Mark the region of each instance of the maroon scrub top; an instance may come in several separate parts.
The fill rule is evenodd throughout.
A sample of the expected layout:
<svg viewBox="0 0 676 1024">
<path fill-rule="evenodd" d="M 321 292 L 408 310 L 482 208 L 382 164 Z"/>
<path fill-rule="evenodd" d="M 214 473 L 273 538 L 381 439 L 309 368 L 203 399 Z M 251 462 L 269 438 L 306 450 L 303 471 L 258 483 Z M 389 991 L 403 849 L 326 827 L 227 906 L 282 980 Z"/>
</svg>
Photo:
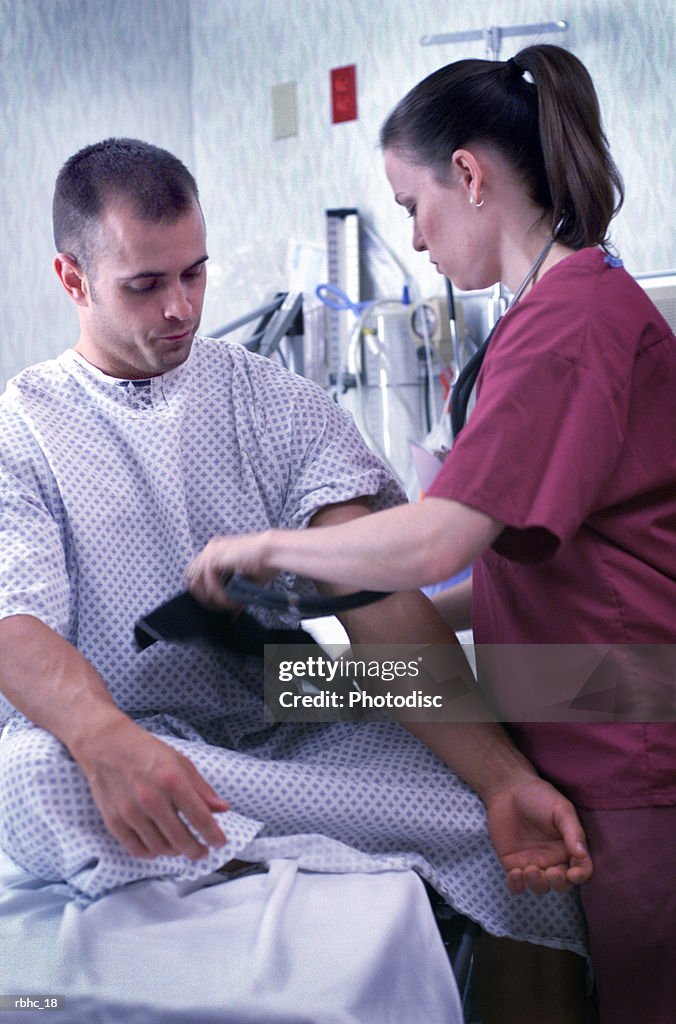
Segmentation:
<svg viewBox="0 0 676 1024">
<path fill-rule="evenodd" d="M 551 268 L 525 298 L 505 314 L 492 339 L 477 384 L 477 404 L 427 494 L 463 502 L 506 524 L 504 531 L 473 567 L 473 630 L 476 644 L 668 644 L 676 642 L 676 339 L 643 290 L 616 260 L 595 248 L 575 252 Z M 676 726 L 672 723 L 565 723 L 513 724 L 514 739 L 541 771 L 584 807 L 615 808 L 676 803 Z M 498 697 L 509 719 L 511 682 Z"/>
</svg>

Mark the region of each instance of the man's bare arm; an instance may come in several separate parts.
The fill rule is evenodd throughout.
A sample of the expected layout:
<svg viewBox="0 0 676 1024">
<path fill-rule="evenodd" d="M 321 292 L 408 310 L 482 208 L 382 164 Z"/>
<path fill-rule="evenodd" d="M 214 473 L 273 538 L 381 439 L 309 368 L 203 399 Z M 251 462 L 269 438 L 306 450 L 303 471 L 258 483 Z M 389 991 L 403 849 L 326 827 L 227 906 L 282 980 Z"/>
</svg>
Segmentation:
<svg viewBox="0 0 676 1024">
<path fill-rule="evenodd" d="M 222 845 L 226 840 L 212 813 L 229 809 L 187 759 L 137 725 L 116 705 L 99 673 L 71 644 L 37 618 L 19 614 L 0 621 L 0 687 L 10 702 L 33 722 L 56 736 L 80 765 L 87 778 L 106 826 L 133 856 L 184 855 L 196 860 L 207 853 L 207 845 Z M 179 817 L 181 811 L 205 841 L 200 844 Z"/>
<path fill-rule="evenodd" d="M 458 583 L 450 586 L 432 596 L 432 601 L 446 623 L 452 630 L 457 631 L 467 630 L 471 628 L 472 580 L 471 576 Z"/>
<path fill-rule="evenodd" d="M 486 706 L 485 721 L 459 722 L 402 723 L 479 794 L 487 810 L 489 832 L 506 873 L 509 886 L 516 894 L 528 888 L 539 894 L 552 890 L 563 891 L 588 879 L 592 873 L 592 863 L 586 848 L 585 836 L 573 805 L 538 774 L 530 763 L 516 748 L 501 725 L 491 720 L 491 714 Z M 381 602 L 339 616 L 353 644 L 430 643 L 457 645 L 455 634 L 437 608 L 419 591 L 395 593 Z M 366 501 L 358 500 L 324 509 L 312 519 L 311 527 L 334 526 L 351 522 L 370 513 Z M 320 591 L 329 594 L 345 593 L 350 587 L 318 584 Z M 465 588 L 459 602 L 471 600 L 470 580 L 458 586 Z M 478 710 L 482 702 L 477 689 L 475 699 Z"/>
</svg>

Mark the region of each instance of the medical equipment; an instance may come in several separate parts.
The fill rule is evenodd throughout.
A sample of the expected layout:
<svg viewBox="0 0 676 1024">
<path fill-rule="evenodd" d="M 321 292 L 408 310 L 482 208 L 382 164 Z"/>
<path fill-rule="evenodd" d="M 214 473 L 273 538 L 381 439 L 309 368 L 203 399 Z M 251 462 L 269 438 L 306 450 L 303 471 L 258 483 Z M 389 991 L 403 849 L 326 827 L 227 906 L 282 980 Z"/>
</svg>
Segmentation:
<svg viewBox="0 0 676 1024">
<path fill-rule="evenodd" d="M 138 649 L 143 650 L 160 640 L 182 643 L 205 642 L 243 654 L 263 656 L 265 644 L 294 643 L 314 643 L 313 638 L 303 630 L 265 628 L 244 611 L 235 616 L 229 612 L 212 611 L 204 607 L 188 592 L 181 592 L 136 622 L 134 633 Z M 224 591 L 231 600 L 246 606 L 253 605 L 288 613 L 297 621 L 306 618 L 337 614 L 343 611 L 365 606 L 389 596 L 384 592 L 365 590 L 349 594 L 330 597 L 300 594 L 263 587 L 237 573 L 224 582 Z"/>
<path fill-rule="evenodd" d="M 137 621 L 134 628 L 134 635 L 137 648 L 141 652 L 159 641 L 188 645 L 203 644 L 231 651 L 240 655 L 263 657 L 265 644 L 293 643 L 314 643 L 313 638 L 302 630 L 265 628 L 245 612 L 234 615 L 227 612 L 212 611 L 199 604 L 189 592 L 181 592 Z"/>
<path fill-rule="evenodd" d="M 439 352 L 443 362 L 447 365 L 453 364 L 456 350 L 454 335 L 456 331 L 455 315 L 456 311 L 451 287 L 446 300 L 440 296 L 435 296 L 422 301 L 414 307 L 409 320 L 411 330 L 417 339 L 424 343 L 426 336 Z"/>
<path fill-rule="evenodd" d="M 362 433 L 375 452 L 386 462 L 408 491 L 416 491 L 410 448 L 410 442 L 421 441 L 436 418 L 439 404 L 441 361 L 427 337 L 423 345 L 412 330 L 411 317 L 414 308 L 405 288 L 401 298 L 386 298 L 358 304 L 349 301 L 347 306 L 357 318 L 349 335 L 335 387 L 335 398 L 352 413 Z M 421 332 L 428 332 L 424 317 L 420 323 Z"/>
<path fill-rule="evenodd" d="M 327 268 L 328 274 L 328 286 L 339 290 L 346 296 L 360 297 L 361 291 L 360 264 L 360 222 L 358 210 L 353 208 L 326 209 Z M 330 380 L 335 383 L 341 369 L 350 333 L 354 325 L 355 313 L 354 309 L 347 315 L 341 315 L 345 310 L 328 305 L 327 360 Z"/>
<path fill-rule="evenodd" d="M 453 361 L 457 342 L 455 322 L 443 297 L 435 297 L 423 303 L 418 300 L 416 284 L 404 265 L 372 228 L 359 219 L 358 209 L 327 210 L 327 234 L 329 281 L 316 287 L 316 295 L 327 307 L 329 380 L 336 400 L 351 412 L 369 445 L 390 467 L 411 497 L 419 490 L 410 447 L 413 442 L 421 443 L 438 419 L 443 402 L 442 375 Z M 364 301 L 360 293 L 359 248 L 362 235 L 394 266 L 403 279 L 400 294 Z"/>
<path fill-rule="evenodd" d="M 410 444 L 424 442 L 431 429 L 439 433 L 439 421 L 448 419 L 444 395 L 467 354 L 465 344 L 475 348 L 471 332 L 465 332 L 460 307 L 455 304 L 451 284 L 447 282 L 447 294 L 420 300 L 416 283 L 398 257 L 353 208 L 327 210 L 328 281 L 315 288 L 326 318 L 326 332 L 315 331 L 306 321 L 304 294 L 298 291 L 277 292 L 269 301 L 236 319 L 207 333 L 219 339 L 255 321 L 251 334 L 240 342 L 251 351 L 280 360 L 286 367 L 318 383 L 351 412 L 369 445 L 390 467 L 411 497 L 418 496 L 419 486 Z M 371 243 L 371 253 L 388 262 L 403 279 L 399 296 L 361 300 L 360 247 L 363 238 Z"/>
<path fill-rule="evenodd" d="M 209 332 L 209 336 L 218 339 L 234 331 L 258 318 L 258 322 L 252 335 L 241 343 L 249 350 L 265 356 L 270 356 L 277 351 L 284 336 L 295 338 L 303 335 L 302 294 L 289 292 L 277 292 L 271 300 L 223 326 Z"/>
<path fill-rule="evenodd" d="M 450 355 L 450 328 L 441 325 L 448 322 L 448 313 L 430 302 L 423 310 L 418 299 L 416 283 L 397 256 L 359 214 L 356 208 L 327 209 L 328 282 L 317 287 L 316 294 L 327 307 L 329 380 L 336 400 L 351 412 L 369 445 L 389 466 L 409 493 L 418 493 L 409 442 L 421 441 L 437 418 L 442 399 L 439 377 Z M 371 244 L 371 252 L 383 256 L 402 278 L 399 294 L 363 300 L 362 293 L 361 256 L 364 242 Z M 430 334 L 431 318 L 438 314 L 436 329 Z"/>
<path fill-rule="evenodd" d="M 421 45 L 445 44 L 455 42 L 463 42 L 484 39 L 486 47 L 486 55 L 494 60 L 498 59 L 503 37 L 530 35 L 540 36 L 545 33 L 560 32 L 567 31 L 568 23 L 562 19 L 557 21 L 505 27 L 499 26 L 494 26 L 481 30 L 472 30 L 423 36 L 420 41 Z"/>
<path fill-rule="evenodd" d="M 325 596 L 301 595 L 295 592 L 279 592 L 257 584 L 253 581 L 241 575 L 236 574 L 223 582 L 225 593 L 234 601 L 247 605 L 255 605 L 279 611 L 289 611 L 303 617 L 314 617 L 333 614 L 366 606 L 388 597 L 390 592 L 364 590 L 331 597 Z"/>
</svg>

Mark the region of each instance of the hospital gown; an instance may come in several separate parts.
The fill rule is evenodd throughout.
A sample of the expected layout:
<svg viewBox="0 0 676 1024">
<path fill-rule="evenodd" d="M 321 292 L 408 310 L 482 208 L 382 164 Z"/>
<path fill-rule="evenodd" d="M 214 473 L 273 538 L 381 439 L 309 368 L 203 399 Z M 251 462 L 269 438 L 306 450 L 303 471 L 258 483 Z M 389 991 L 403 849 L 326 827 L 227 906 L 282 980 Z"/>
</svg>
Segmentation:
<svg viewBox="0 0 676 1024">
<path fill-rule="evenodd" d="M 211 536 L 280 527 L 302 528 L 322 506 L 368 495 L 375 510 L 402 500 L 396 484 L 365 446 L 351 420 L 320 388 L 235 344 L 197 338 L 186 364 L 146 382 L 120 381 L 102 374 L 73 351 L 20 373 L 0 399 L 0 616 L 35 615 L 75 645 L 96 667 L 122 710 L 187 756 L 233 808 L 218 817 L 229 842 L 197 863 L 181 857 L 134 858 L 106 831 L 81 770 L 58 740 L 8 706 L 0 751 L 0 845 L 21 867 L 46 879 L 66 879 L 79 899 L 92 899 L 129 882 L 147 877 L 205 878 L 230 858 L 261 862 L 288 857 L 312 872 L 343 872 L 415 869 L 453 905 L 494 933 L 584 952 L 584 928 L 574 895 L 511 896 L 487 834 L 484 809 L 476 795 L 415 738 L 396 723 L 265 724 L 260 661 L 223 652 L 158 643 L 139 654 L 132 639 L 135 620 L 182 588 L 184 568 Z M 255 613 L 265 625 L 281 625 L 272 612 Z M 309 585 L 282 575 L 275 586 Z"/>
</svg>

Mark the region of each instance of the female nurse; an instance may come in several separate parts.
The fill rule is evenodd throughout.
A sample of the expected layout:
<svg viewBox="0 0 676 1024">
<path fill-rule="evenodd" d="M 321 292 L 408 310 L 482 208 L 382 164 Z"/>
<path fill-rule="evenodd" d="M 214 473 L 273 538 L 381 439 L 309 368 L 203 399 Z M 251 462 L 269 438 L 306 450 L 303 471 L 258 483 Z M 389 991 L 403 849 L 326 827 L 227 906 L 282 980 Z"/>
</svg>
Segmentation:
<svg viewBox="0 0 676 1024">
<path fill-rule="evenodd" d="M 483 350 L 454 389 L 454 444 L 425 500 L 334 526 L 298 532 L 272 530 L 255 536 L 213 539 L 191 566 L 190 586 L 201 601 L 223 606 L 221 575 L 237 572 L 261 581 L 284 569 L 349 589 L 404 590 L 444 580 L 473 565 L 471 622 L 477 645 L 607 645 L 630 656 L 636 645 L 669 645 L 676 639 L 676 459 L 676 341 L 664 320 L 608 247 L 608 226 L 622 199 L 621 180 L 609 153 L 592 79 L 578 59 L 560 47 L 535 44 L 506 62 L 462 60 L 437 71 L 410 90 L 380 130 L 386 170 L 396 200 L 413 220 L 413 245 L 462 290 L 483 289 L 501 281 L 514 297 Z M 673 856 L 676 827 L 676 738 L 668 710 L 674 667 L 646 671 L 626 669 L 639 683 L 624 696 L 624 721 L 514 722 L 520 698 L 512 673 L 492 672 L 491 684 L 516 742 L 543 774 L 574 801 L 586 832 L 595 866 L 594 878 L 582 887 L 602 1024 L 667 1023 L 676 1004 L 672 958 L 676 917 Z M 463 625 L 458 593 L 451 591 L 439 604 L 456 626 Z M 667 691 L 650 697 L 658 676 L 667 680 Z"/>
</svg>

